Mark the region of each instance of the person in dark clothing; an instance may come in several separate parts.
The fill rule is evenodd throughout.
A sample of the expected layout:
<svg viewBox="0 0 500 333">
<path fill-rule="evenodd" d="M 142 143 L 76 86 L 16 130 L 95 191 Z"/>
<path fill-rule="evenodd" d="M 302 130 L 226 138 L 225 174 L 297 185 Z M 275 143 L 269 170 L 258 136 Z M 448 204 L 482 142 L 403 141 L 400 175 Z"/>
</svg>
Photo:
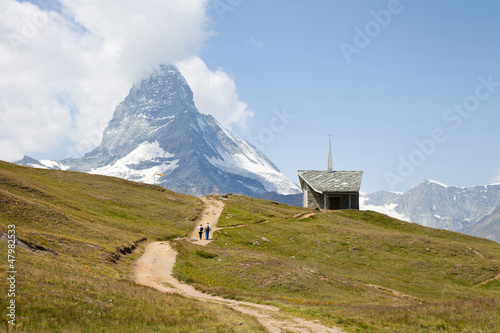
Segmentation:
<svg viewBox="0 0 500 333">
<path fill-rule="evenodd" d="M 199 227 L 198 226 L 199 232 L 199 237 L 201 241 L 202 239 L 202 237 L 204 229 L 201 223 Z"/>
</svg>

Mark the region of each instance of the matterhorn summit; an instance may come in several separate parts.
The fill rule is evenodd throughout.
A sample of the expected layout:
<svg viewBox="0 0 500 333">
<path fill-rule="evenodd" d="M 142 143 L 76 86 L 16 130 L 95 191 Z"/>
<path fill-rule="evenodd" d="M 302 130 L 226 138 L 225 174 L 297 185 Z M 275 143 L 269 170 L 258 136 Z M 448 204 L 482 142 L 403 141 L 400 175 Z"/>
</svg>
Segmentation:
<svg viewBox="0 0 500 333">
<path fill-rule="evenodd" d="M 213 193 L 238 193 L 248 195 L 260 195 L 270 192 L 281 194 L 294 194 L 300 192 L 300 188 L 281 173 L 277 167 L 263 154 L 257 148 L 223 127 L 210 115 L 201 114 L 194 104 L 192 91 L 182 75 L 175 66 L 161 66 L 155 73 L 131 89 L 128 96 L 117 107 L 103 134 L 101 145 L 79 159 L 68 159 L 57 162 L 45 160 L 38 161 L 27 157 L 17 163 L 37 167 L 65 169 L 118 177 L 146 183 L 154 183 L 175 191 L 197 196 Z"/>
</svg>

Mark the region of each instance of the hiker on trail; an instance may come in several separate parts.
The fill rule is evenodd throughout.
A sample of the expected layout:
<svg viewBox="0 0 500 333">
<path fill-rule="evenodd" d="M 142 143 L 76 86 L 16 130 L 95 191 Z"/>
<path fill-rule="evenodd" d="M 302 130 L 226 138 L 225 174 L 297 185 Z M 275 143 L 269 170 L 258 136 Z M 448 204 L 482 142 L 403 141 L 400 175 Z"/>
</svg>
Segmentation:
<svg viewBox="0 0 500 333">
<path fill-rule="evenodd" d="M 205 227 L 206 239 L 207 241 L 209 238 L 209 233 L 211 228 L 208 222 Z"/>
<path fill-rule="evenodd" d="M 199 236 L 200 240 L 202 240 L 203 231 L 204 229 L 201 223 L 199 227 L 198 226 Z"/>
</svg>

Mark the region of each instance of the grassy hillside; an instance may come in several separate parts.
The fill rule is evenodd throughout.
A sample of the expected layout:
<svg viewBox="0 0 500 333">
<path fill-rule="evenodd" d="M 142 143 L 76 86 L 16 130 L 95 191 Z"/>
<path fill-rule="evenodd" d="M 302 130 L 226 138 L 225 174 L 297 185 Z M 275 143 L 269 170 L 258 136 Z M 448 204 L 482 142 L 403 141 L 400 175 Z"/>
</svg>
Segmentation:
<svg viewBox="0 0 500 333">
<path fill-rule="evenodd" d="M 135 183 L 114 178 L 90 175 L 82 173 L 27 168 L 0 161 L 0 241 L 2 282 L 1 303 L 4 313 L 10 300 L 5 273 L 8 269 L 7 234 L 10 225 L 14 225 L 18 241 L 15 251 L 15 275 L 16 325 L 14 329 L 7 324 L 6 312 L 1 319 L 2 327 L 22 332 L 264 332 L 252 318 L 216 305 L 206 304 L 174 295 L 168 295 L 134 284 L 131 273 L 133 263 L 140 255 L 147 240 L 165 240 L 188 234 L 202 208 L 202 202 L 195 198 L 174 193 L 157 186 Z M 235 325 L 241 321 L 245 325 Z"/>
<path fill-rule="evenodd" d="M 131 273 L 133 263 L 140 255 L 147 241 L 171 239 L 179 252 L 175 275 L 202 290 L 227 297 L 277 305 L 286 311 L 342 327 L 349 332 L 500 332 L 500 281 L 494 278 L 500 270 L 500 243 L 402 222 L 374 212 L 350 211 L 322 212 L 239 196 L 231 196 L 225 200 L 226 206 L 218 225 L 224 228 L 215 233 L 215 241 L 203 248 L 176 237 L 189 235 L 202 208 L 201 200 L 171 192 L 160 187 L 81 173 L 34 169 L 0 162 L 0 250 L 4 254 L 0 266 L 2 273 L 8 270 L 6 233 L 9 225 L 14 225 L 19 242 L 16 248 L 16 332 L 264 332 L 254 319 L 218 305 L 199 302 L 179 296 L 165 294 L 134 284 Z M 6 310 L 7 292 L 1 292 L 1 305 Z M 2 326 L 7 327 L 7 317 L 2 315 Z M 4 291 L 8 289 L 7 280 L 2 278 Z"/>
<path fill-rule="evenodd" d="M 174 241 L 180 254 L 176 266 L 176 276 L 207 292 L 233 298 L 273 304 L 297 313 L 319 319 L 325 323 L 343 327 L 349 332 L 500 332 L 500 280 L 493 279 L 500 270 L 500 244 L 487 240 L 399 221 L 374 212 L 350 211 L 322 212 L 239 196 L 230 196 L 217 226 L 227 227 L 215 232 L 215 240 L 201 251 L 200 247 L 185 241 Z M 308 212 L 316 215 L 301 219 Z"/>
</svg>

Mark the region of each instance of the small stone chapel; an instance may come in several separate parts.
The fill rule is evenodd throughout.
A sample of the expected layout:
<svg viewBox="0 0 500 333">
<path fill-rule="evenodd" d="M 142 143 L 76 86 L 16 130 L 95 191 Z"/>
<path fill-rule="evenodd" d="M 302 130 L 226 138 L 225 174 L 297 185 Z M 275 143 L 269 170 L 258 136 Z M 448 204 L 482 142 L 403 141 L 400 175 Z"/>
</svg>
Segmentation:
<svg viewBox="0 0 500 333">
<path fill-rule="evenodd" d="M 325 209 L 331 210 L 344 209 L 359 209 L 359 191 L 362 179 L 363 171 L 333 171 L 332 164 L 331 139 L 329 142 L 328 167 L 327 171 L 307 170 L 298 170 L 298 175 L 303 193 L 303 207 Z"/>
</svg>

